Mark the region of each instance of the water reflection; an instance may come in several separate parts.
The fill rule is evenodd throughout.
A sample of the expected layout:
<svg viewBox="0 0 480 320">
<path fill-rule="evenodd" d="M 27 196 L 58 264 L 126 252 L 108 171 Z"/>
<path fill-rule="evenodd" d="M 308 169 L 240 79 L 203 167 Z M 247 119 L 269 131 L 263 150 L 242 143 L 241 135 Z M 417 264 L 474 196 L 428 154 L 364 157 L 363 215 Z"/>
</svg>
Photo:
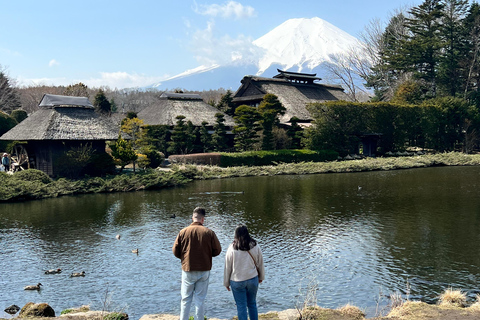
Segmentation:
<svg viewBox="0 0 480 320">
<path fill-rule="evenodd" d="M 433 168 L 387 172 L 246 178 L 196 182 L 184 187 L 151 192 L 87 195 L 0 205 L 0 288 L 0 310 L 13 303 L 23 306 L 27 301 L 49 302 L 58 313 L 63 309 L 90 303 L 94 309 L 107 308 L 126 311 L 133 320 L 147 313 L 179 313 L 180 262 L 171 254 L 171 246 L 179 230 L 189 224 L 192 209 L 199 204 L 208 209 L 206 224 L 216 232 L 224 249 L 231 242 L 235 226 L 245 222 L 264 250 L 267 277 L 259 292 L 259 312 L 292 308 L 305 297 L 304 289 L 313 279 L 318 283 L 317 302 L 324 307 L 338 307 L 349 302 L 366 309 L 369 316 L 373 316 L 380 293 L 407 292 L 407 282 L 410 296 L 432 302 L 444 288 L 451 287 L 467 290 L 472 297 L 477 292 L 480 260 L 476 247 L 480 236 L 480 200 L 477 183 L 480 173 L 479 167 Z M 236 315 L 233 298 L 222 286 L 223 254 L 214 260 L 208 299 L 208 316 L 226 318 Z M 45 286 L 41 292 L 24 292 L 23 286 L 40 282 Z M 62 267 L 63 273 L 59 275 L 45 275 L 44 270 Z M 86 271 L 86 278 L 68 278 L 69 272 Z M 139 248 L 138 256 L 130 251 Z"/>
</svg>

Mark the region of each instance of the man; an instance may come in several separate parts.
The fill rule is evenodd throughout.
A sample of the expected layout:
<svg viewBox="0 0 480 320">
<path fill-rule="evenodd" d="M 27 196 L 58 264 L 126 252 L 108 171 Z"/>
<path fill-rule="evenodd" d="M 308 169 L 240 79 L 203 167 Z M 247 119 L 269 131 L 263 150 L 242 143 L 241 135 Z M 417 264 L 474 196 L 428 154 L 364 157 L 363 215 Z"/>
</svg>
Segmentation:
<svg viewBox="0 0 480 320">
<path fill-rule="evenodd" d="M 7 153 L 4 153 L 2 159 L 1 163 L 4 167 L 4 171 L 6 172 L 10 170 L 10 160 Z"/>
<path fill-rule="evenodd" d="M 207 294 L 210 271 L 212 267 L 212 257 L 220 255 L 221 250 L 221 246 L 215 233 L 211 230 L 203 226 L 205 218 L 205 208 L 198 207 L 194 209 L 192 217 L 193 223 L 179 232 L 172 249 L 175 256 L 181 260 L 182 267 L 181 302 L 180 320 L 189 320 L 190 307 L 193 299 L 195 306 L 195 320 L 203 320 L 205 312 L 204 301 Z"/>
</svg>

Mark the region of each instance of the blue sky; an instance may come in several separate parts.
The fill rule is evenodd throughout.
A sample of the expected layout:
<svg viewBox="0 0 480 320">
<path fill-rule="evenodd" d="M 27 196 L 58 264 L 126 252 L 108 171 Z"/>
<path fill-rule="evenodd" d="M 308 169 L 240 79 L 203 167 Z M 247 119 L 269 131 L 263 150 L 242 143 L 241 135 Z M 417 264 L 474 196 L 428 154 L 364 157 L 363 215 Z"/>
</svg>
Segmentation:
<svg viewBox="0 0 480 320">
<path fill-rule="evenodd" d="M 343 1 L 321 0 L 231 1 L 177 0 L 97 1 L 0 0 L 0 64 L 19 85 L 27 86 L 35 84 L 58 85 L 74 84 L 80 81 L 91 87 L 109 86 L 110 88 L 139 87 L 151 84 L 205 64 L 220 63 L 235 50 L 265 34 L 288 19 L 320 17 L 356 37 L 373 18 L 386 21 L 397 8 L 421 4 L 420 0 L 354 0 Z"/>
</svg>

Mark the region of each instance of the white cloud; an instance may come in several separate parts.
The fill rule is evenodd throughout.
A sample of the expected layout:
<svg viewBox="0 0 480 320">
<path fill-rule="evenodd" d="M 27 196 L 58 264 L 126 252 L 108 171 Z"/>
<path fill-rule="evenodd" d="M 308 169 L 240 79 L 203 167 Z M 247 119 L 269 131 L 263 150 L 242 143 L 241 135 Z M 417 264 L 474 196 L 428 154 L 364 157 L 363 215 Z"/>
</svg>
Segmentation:
<svg viewBox="0 0 480 320">
<path fill-rule="evenodd" d="M 215 23 L 211 21 L 207 23 L 207 28 L 203 30 L 198 30 L 193 34 L 191 51 L 192 50 L 198 62 L 205 66 L 220 65 L 243 64 L 256 64 L 260 57 L 263 49 L 253 44 L 253 38 L 241 34 L 234 38 L 229 35 L 225 35 L 217 38 L 214 34 Z"/>
<path fill-rule="evenodd" d="M 51 61 L 50 59 L 49 66 L 50 67 L 52 67 L 60 64 L 59 62 L 54 59 L 52 59 Z"/>
<path fill-rule="evenodd" d="M 233 18 L 237 20 L 250 18 L 256 16 L 256 12 L 254 8 L 250 6 L 245 6 L 235 1 L 228 1 L 223 4 L 199 5 L 195 4 L 194 11 L 199 14 L 204 15 L 215 17 L 229 18 Z"/>
<path fill-rule="evenodd" d="M 130 74 L 126 72 L 100 72 L 100 77 L 96 78 L 83 79 L 51 78 L 28 79 L 22 78 L 18 79 L 20 86 L 41 85 L 51 85 L 58 86 L 63 85 L 65 86 L 81 82 L 92 88 L 96 88 L 106 86 L 110 87 L 112 89 L 119 88 L 117 89 L 142 87 L 150 85 L 157 82 L 162 81 L 169 77 L 167 74 L 161 77 L 155 77 L 138 74 Z"/>
</svg>

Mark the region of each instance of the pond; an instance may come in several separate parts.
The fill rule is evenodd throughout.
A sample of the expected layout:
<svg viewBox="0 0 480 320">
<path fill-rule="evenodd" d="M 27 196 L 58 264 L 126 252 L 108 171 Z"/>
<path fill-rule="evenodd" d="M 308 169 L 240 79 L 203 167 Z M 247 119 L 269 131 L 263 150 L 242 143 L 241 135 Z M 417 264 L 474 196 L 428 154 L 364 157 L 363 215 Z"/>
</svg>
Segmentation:
<svg viewBox="0 0 480 320">
<path fill-rule="evenodd" d="M 145 314 L 162 313 L 179 314 L 181 269 L 179 260 L 172 255 L 171 248 L 179 230 L 190 223 L 193 208 L 200 205 L 207 209 L 206 226 L 215 231 L 224 249 L 231 243 L 235 227 L 241 223 L 246 224 L 264 252 L 267 279 L 261 284 L 258 296 L 259 313 L 298 307 L 312 296 L 320 306 L 334 308 L 350 303 L 365 309 L 369 318 L 384 309 L 390 294 L 398 292 L 412 299 L 434 302 L 445 288 L 463 289 L 473 299 L 478 291 L 480 276 L 480 256 L 478 246 L 480 242 L 480 167 L 438 167 L 433 168 L 361 173 L 240 178 L 219 180 L 197 181 L 184 187 L 144 192 L 72 196 L 21 203 L 0 204 L 0 317 L 10 317 L 2 310 L 13 303 L 22 306 L 29 301 L 49 303 L 58 314 L 64 309 L 89 304 L 93 310 L 111 310 L 127 312 L 131 319 L 138 319 Z M 231 318 L 236 312 L 232 294 L 222 287 L 224 250 L 219 257 L 214 258 L 207 301 L 207 317 Z M 24 291 L 23 286 L 43 283 L 42 291 Z M 44 270 L 62 268 L 62 274 L 46 275 Z M 85 271 L 86 277 L 70 278 L 70 273 Z M 138 248 L 139 254 L 131 253 Z"/>
</svg>

